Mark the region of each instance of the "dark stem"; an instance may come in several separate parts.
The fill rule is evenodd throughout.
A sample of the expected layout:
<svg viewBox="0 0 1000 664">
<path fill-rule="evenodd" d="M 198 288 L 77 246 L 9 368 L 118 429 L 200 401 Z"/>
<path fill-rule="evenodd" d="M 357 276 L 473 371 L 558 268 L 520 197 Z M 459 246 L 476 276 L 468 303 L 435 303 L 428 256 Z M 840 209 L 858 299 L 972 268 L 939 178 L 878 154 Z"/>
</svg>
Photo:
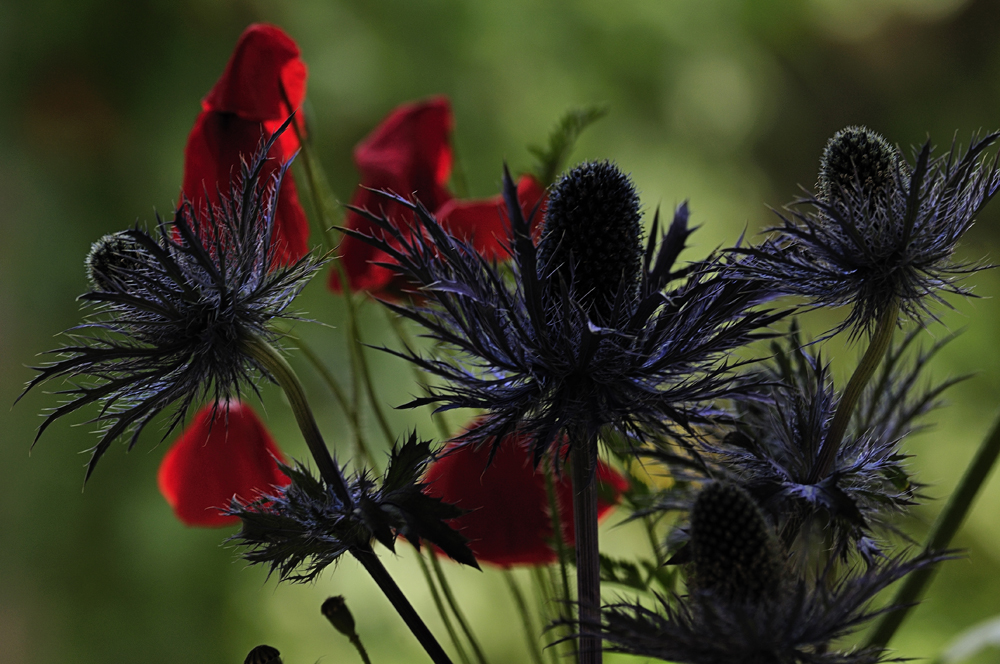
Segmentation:
<svg viewBox="0 0 1000 664">
<path fill-rule="evenodd" d="M 362 547 L 355 547 L 351 551 L 354 556 L 365 568 L 395 609 L 399 615 L 433 661 L 437 664 L 452 664 L 450 659 L 438 642 L 409 602 L 381 562 L 368 545 Z"/>
<path fill-rule="evenodd" d="M 872 335 L 869 346 L 842 394 L 832 421 L 806 483 L 814 484 L 827 475 L 832 468 L 844 434 L 851 419 L 854 408 L 864 389 L 890 347 L 893 334 L 899 318 L 899 302 L 893 301 L 882 314 Z"/>
<path fill-rule="evenodd" d="M 581 664 L 598 664 L 602 661 L 601 638 L 584 633 L 598 628 L 600 624 L 600 570 L 597 507 L 598 492 L 596 479 L 597 447 L 595 437 L 571 437 L 571 472 L 573 495 L 578 591 L 578 624 L 580 629 L 579 650 Z"/>
<path fill-rule="evenodd" d="M 961 480 L 932 527 L 923 550 L 924 555 L 935 553 L 947 549 L 970 509 L 974 500 L 1000 455 L 1000 419 L 997 419 L 988 437 L 983 441 Z M 936 566 L 928 566 L 908 574 L 890 605 L 902 607 L 884 615 L 868 640 L 867 646 L 885 647 L 921 596 L 936 571 Z"/>
<path fill-rule="evenodd" d="M 336 461 L 330 453 L 319 429 L 302 385 L 294 371 L 277 350 L 262 338 L 256 337 L 243 342 L 244 349 L 267 373 L 271 375 L 286 394 L 298 425 L 323 479 L 345 505 L 354 505 L 347 483 Z M 450 660 L 367 543 L 352 548 L 351 552 L 366 569 L 431 658 L 437 664 L 452 664 Z"/>
</svg>

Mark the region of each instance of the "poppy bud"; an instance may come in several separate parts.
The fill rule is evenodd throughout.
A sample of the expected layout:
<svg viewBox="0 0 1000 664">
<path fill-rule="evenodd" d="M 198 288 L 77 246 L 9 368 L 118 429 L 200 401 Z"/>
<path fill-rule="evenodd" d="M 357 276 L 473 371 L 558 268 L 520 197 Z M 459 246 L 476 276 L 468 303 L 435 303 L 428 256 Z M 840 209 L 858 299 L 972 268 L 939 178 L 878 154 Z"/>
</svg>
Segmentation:
<svg viewBox="0 0 1000 664">
<path fill-rule="evenodd" d="M 352 614 L 346 604 L 346 599 L 342 596 L 333 596 L 324 601 L 321 607 L 321 612 L 338 632 L 350 638 L 356 636 L 356 632 L 355 621 Z"/>
<path fill-rule="evenodd" d="M 540 263 L 544 269 L 557 271 L 571 284 L 577 301 L 603 318 L 608 318 L 619 292 L 630 296 L 638 286 L 642 252 L 642 229 L 638 195 L 629 177 L 609 161 L 583 163 L 562 176 L 552 189 L 545 217 L 545 226 L 539 246 Z"/>
<path fill-rule="evenodd" d="M 243 664 L 282 664 L 282 660 L 280 656 L 280 652 L 275 648 L 267 645 L 259 645 L 249 652 Z"/>
</svg>

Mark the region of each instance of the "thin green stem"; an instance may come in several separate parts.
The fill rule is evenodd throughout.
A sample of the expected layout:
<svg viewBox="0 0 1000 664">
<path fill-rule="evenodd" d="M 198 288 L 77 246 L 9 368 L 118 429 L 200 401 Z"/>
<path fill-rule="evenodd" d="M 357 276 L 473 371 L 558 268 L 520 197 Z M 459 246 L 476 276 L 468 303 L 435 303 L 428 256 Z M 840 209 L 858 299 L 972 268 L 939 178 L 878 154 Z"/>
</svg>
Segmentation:
<svg viewBox="0 0 1000 664">
<path fill-rule="evenodd" d="M 427 584 L 430 590 L 437 609 L 444 625 L 459 657 L 463 664 L 470 664 L 470 660 L 461 643 L 446 609 L 433 577 L 430 569 L 427 564 L 421 551 L 416 551 L 416 556 Z M 433 552 L 429 552 L 428 555 L 433 556 Z"/>
<path fill-rule="evenodd" d="M 806 483 L 812 484 L 827 476 L 835 461 L 844 434 L 850 422 L 855 405 L 861 396 L 865 387 L 891 346 L 891 340 L 899 318 L 899 305 L 897 301 L 893 301 L 882 314 L 872 335 L 869 346 L 842 394 L 829 428 Z"/>
<path fill-rule="evenodd" d="M 353 409 L 345 394 L 333 375 L 315 352 L 303 339 L 289 335 L 299 349 L 314 368 L 334 395 L 335 399 L 347 418 L 354 436 L 355 450 L 357 456 L 361 458 L 367 467 L 377 470 L 373 457 L 368 448 L 357 411 Z"/>
<path fill-rule="evenodd" d="M 556 598 L 557 614 L 558 619 L 564 623 L 562 636 L 569 637 L 573 632 L 572 623 L 575 619 L 573 612 L 573 600 L 566 561 L 569 555 L 563 535 L 561 514 L 555 486 L 553 465 L 549 457 L 544 457 L 543 465 L 545 484 L 550 516 L 552 523 L 552 544 L 556 552 L 558 560 L 558 579 L 561 583 L 561 597 Z M 577 649 L 573 648 L 570 654 L 578 663 L 580 657 Z M 570 641 L 565 641 L 564 650 L 571 647 Z M 555 581 L 552 585 L 553 594 L 557 594 Z"/>
<path fill-rule="evenodd" d="M 346 506 L 354 506 L 354 501 L 341 470 L 325 443 L 305 394 L 303 386 L 292 368 L 276 349 L 263 338 L 256 337 L 243 341 L 243 349 L 267 374 L 271 375 L 286 394 L 297 423 L 324 481 Z M 370 547 L 365 543 L 351 548 L 351 553 L 365 568 L 431 658 L 437 664 L 451 664 L 451 661 Z"/>
<path fill-rule="evenodd" d="M 526 642 L 530 654 L 535 664 L 543 664 L 539 639 L 540 635 L 536 633 L 534 623 L 525 598 L 515 578 L 512 570 L 508 569 L 503 571 L 503 575 L 522 620 Z"/>
<path fill-rule="evenodd" d="M 413 348 L 412 339 L 398 316 L 386 309 L 386 316 L 391 326 L 404 347 Z M 445 419 L 441 413 L 435 411 L 433 404 L 429 404 L 430 416 L 442 439 L 447 441 L 451 436 L 451 432 Z M 416 381 L 420 387 L 426 389 L 429 385 L 426 373 L 413 363 L 407 363 L 410 367 Z"/>
<path fill-rule="evenodd" d="M 318 176 L 322 169 L 312 151 L 311 142 L 306 139 L 297 119 L 291 123 L 301 148 L 303 158 L 300 162 L 305 172 L 308 189 L 316 213 L 318 217 L 318 226 L 323 239 L 325 249 L 329 251 L 337 245 L 331 235 L 331 229 L 333 225 L 333 215 L 331 211 L 336 208 L 327 198 L 332 198 L 327 180 Z M 285 100 L 290 109 L 292 107 L 286 96 Z M 285 92 L 282 85 L 282 96 Z"/>
<path fill-rule="evenodd" d="M 540 633 L 544 633 L 544 627 L 550 624 L 562 614 L 558 610 L 554 613 L 549 610 L 553 605 L 555 593 L 554 589 L 553 566 L 544 567 L 536 566 L 531 569 L 536 598 L 543 629 Z M 564 657 L 560 655 L 560 650 L 566 650 L 566 642 L 556 644 L 552 644 L 545 649 L 548 654 L 552 664 L 562 664 L 567 660 L 577 661 L 573 652 L 566 652 Z"/>
<path fill-rule="evenodd" d="M 395 437 L 383 411 L 381 403 L 377 396 L 368 363 L 364 353 L 364 348 L 358 323 L 357 309 L 352 295 L 349 291 L 347 274 L 341 261 L 337 261 L 338 274 L 343 288 L 347 314 L 347 322 L 349 341 L 351 345 L 356 364 L 351 365 L 357 369 L 357 376 L 363 385 L 376 420 L 390 447 L 395 443 Z M 358 395 L 355 381 L 355 398 Z"/>
<path fill-rule="evenodd" d="M 989 435 L 984 439 L 958 485 L 932 527 L 922 553 L 926 555 L 940 552 L 947 549 L 971 508 L 975 498 L 987 479 L 1000 454 L 1000 419 L 997 419 Z M 920 597 L 936 571 L 936 566 L 931 566 L 909 573 L 890 604 L 903 607 L 884 615 L 870 636 L 867 645 L 882 648 L 886 646 Z"/>
<path fill-rule="evenodd" d="M 430 559 L 433 570 L 446 600 L 460 627 L 470 644 L 476 657 L 480 664 L 488 664 L 484 653 L 478 642 L 452 592 L 439 560 L 437 556 L 431 554 Z"/>
<path fill-rule="evenodd" d="M 356 648 L 362 660 L 363 664 L 372 664 L 369 656 L 361 641 L 359 636 L 355 635 L 349 638 L 350 643 Z"/>
</svg>

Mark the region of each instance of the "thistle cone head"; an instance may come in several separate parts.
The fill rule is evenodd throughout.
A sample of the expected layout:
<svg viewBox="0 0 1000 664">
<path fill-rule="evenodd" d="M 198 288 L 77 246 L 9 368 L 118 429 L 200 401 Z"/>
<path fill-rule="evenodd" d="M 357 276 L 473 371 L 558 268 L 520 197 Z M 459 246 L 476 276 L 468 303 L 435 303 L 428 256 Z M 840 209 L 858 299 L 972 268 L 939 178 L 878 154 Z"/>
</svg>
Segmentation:
<svg viewBox="0 0 1000 664">
<path fill-rule="evenodd" d="M 884 195 L 895 186 L 896 176 L 902 161 L 898 150 L 879 134 L 863 126 L 850 126 L 837 132 L 828 142 L 822 156 L 817 188 L 821 199 L 831 203 L 845 193 L 849 195 L 858 192 L 871 199 Z"/>
<path fill-rule="evenodd" d="M 779 584 L 780 572 L 780 550 L 774 537 L 752 497 L 743 488 L 724 482 L 715 482 L 706 486 L 698 496 L 691 512 L 691 540 L 694 582 L 698 588 L 715 592 L 735 600 L 759 598 L 774 592 Z"/>
<path fill-rule="evenodd" d="M 607 318 L 620 291 L 628 296 L 635 292 L 639 282 L 642 252 L 642 226 L 638 195 L 630 178 L 610 161 L 585 162 L 564 174 L 552 188 L 546 210 L 544 231 L 539 246 L 541 268 L 564 278 L 572 287 L 577 301 L 601 317 Z"/>
<path fill-rule="evenodd" d="M 87 276 L 95 291 L 108 291 L 113 289 L 113 283 L 127 277 L 127 271 L 135 267 L 137 259 L 141 259 L 146 253 L 140 244 L 126 231 L 107 234 L 92 244 L 91 249 L 85 261 Z"/>
</svg>

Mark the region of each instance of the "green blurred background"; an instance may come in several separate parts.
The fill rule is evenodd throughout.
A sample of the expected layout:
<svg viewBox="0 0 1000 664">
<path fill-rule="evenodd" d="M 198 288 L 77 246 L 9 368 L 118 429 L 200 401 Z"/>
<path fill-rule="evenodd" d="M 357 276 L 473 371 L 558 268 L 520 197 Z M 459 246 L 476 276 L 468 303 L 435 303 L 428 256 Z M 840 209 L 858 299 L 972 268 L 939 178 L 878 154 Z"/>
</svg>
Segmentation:
<svg viewBox="0 0 1000 664">
<path fill-rule="evenodd" d="M 846 124 L 865 123 L 905 148 L 931 137 L 941 146 L 1000 125 L 1000 4 L 992 0 L 624 0 L 468 2 L 163 0 L 0 0 L 0 399 L 10 405 L 30 376 L 36 354 L 58 345 L 53 336 L 81 319 L 75 297 L 85 289 L 82 261 L 92 240 L 171 208 L 181 181 L 184 143 L 204 95 L 219 75 L 240 32 L 252 21 L 276 22 L 296 40 L 310 69 L 307 112 L 319 155 L 341 200 L 347 200 L 357 180 L 350 149 L 396 104 L 440 92 L 451 97 L 456 117 L 454 141 L 473 196 L 496 194 L 502 160 L 521 170 L 531 165 L 526 145 L 542 142 L 558 116 L 571 106 L 608 101 L 612 113 L 584 135 L 574 158 L 612 158 L 635 177 L 648 211 L 690 199 L 698 231 L 692 258 L 769 224 L 771 212 L 812 184 L 824 140 Z M 345 593 L 375 662 L 423 661 L 423 656 L 373 585 L 350 559 L 308 586 L 278 585 L 220 543 L 230 532 L 191 530 L 177 523 L 156 490 L 156 468 L 167 447 L 152 430 L 130 455 L 116 445 L 82 493 L 84 450 L 95 442 L 88 427 L 58 423 L 28 456 L 39 412 L 57 400 L 38 391 L 0 415 L 0 662 L 7 664 L 241 662 L 251 647 L 265 641 L 281 649 L 287 663 L 358 661 L 346 642 L 319 616 L 319 604 L 327 595 Z M 925 337 L 927 343 L 951 330 L 967 330 L 932 363 L 935 378 L 976 373 L 949 393 L 950 406 L 931 417 L 936 426 L 907 442 L 914 467 L 934 498 L 947 495 L 997 411 L 1000 376 L 1000 276 L 994 270 L 972 277 L 979 299 L 959 301 Z M 1000 612 L 1000 482 L 992 482 L 957 541 L 969 557 L 947 565 L 895 644 L 902 656 L 933 656 L 961 630 Z M 526 660 L 519 623 L 499 574 L 448 568 L 466 609 L 494 662 Z M 444 634 L 406 544 L 387 563 L 435 631 Z M 1000 257 L 1000 210 L 993 208 L 971 232 L 960 251 L 963 258 Z M 400 404 L 414 391 L 407 368 L 372 352 L 386 404 Z M 266 389 L 267 423 L 290 455 L 306 455 L 279 394 Z M 344 423 L 312 371 L 298 361 L 330 441 L 347 441 Z M 336 328 L 301 329 L 342 377 L 347 374 L 343 338 Z M 316 280 L 299 307 L 321 322 L 342 321 L 342 304 Z M 383 311 L 371 304 L 363 310 L 366 340 L 389 343 Z M 907 529 L 919 537 L 942 503 L 936 500 L 919 509 Z M 838 345 L 836 367 L 841 376 L 857 357 L 857 349 Z M 392 412 L 393 426 L 430 428 L 414 414 Z M 627 552 L 631 537 L 604 530 L 615 551 Z M 975 661 L 995 661 L 996 650 Z"/>
</svg>

